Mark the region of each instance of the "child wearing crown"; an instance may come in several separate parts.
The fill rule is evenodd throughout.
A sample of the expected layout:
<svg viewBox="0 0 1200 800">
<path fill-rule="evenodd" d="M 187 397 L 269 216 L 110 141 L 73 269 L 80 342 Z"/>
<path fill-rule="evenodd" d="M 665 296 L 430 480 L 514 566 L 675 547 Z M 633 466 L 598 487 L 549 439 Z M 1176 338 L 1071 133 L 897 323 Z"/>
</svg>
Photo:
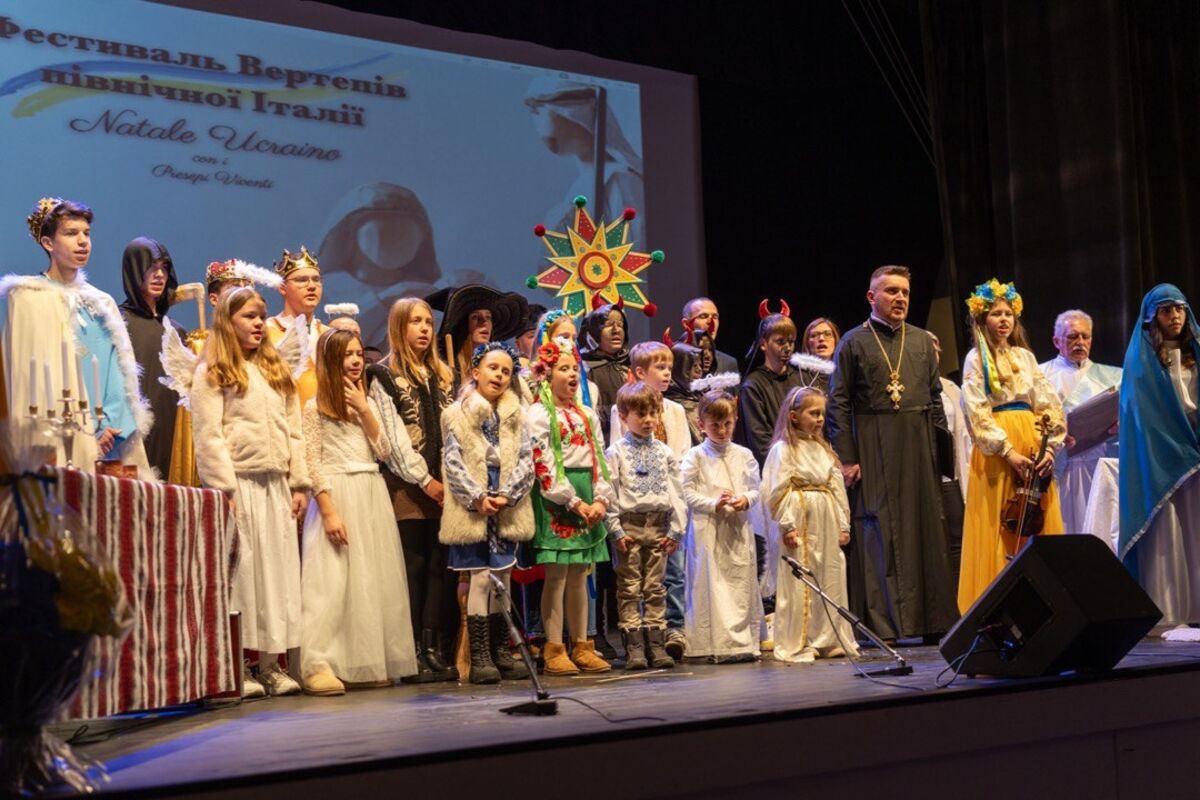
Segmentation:
<svg viewBox="0 0 1200 800">
<path fill-rule="evenodd" d="M 1012 283 L 1003 284 L 994 279 L 978 286 L 966 302 L 970 314 L 976 345 L 966 356 L 963 375 L 962 400 L 974 444 L 964 514 L 962 556 L 958 595 L 959 611 L 966 612 L 1028 539 L 1001 529 L 1001 517 L 1006 501 L 1013 496 L 1017 487 L 1034 475 L 1043 478 L 1052 477 L 1055 458 L 1064 441 L 1066 430 L 1060 398 L 1039 368 L 1035 355 L 1030 351 L 1020 319 L 1024 302 Z M 1061 534 L 1064 529 L 1055 486 L 1051 480 L 1047 493 L 1042 534 Z M 1044 433 L 1047 437 L 1047 450 L 1036 462 Z"/>
<path fill-rule="evenodd" d="M 59 198 L 42 198 L 27 219 L 31 236 L 50 260 L 46 271 L 36 276 L 7 275 L 0 283 L 7 397 L 17 444 L 32 441 L 33 421 L 20 410 L 38 405 L 38 415 L 63 412 L 63 398 L 69 394 L 73 413 L 79 415 L 81 402 L 89 411 L 83 418 L 84 427 L 73 439 L 71 452 L 66 453 L 62 442 L 56 443 L 58 464 L 68 461 L 89 470 L 97 458 L 117 459 L 137 467 L 142 478 L 153 479 L 142 442 L 154 419 L 139 387 L 139 371 L 125 324 L 113 297 L 89 284 L 83 271 L 90 259 L 92 210 L 84 204 Z M 91 410 L 102 407 L 104 415 L 98 425 Z"/>
<path fill-rule="evenodd" d="M 284 304 L 283 311 L 268 320 L 267 335 L 273 345 L 278 345 L 296 322 L 309 327 L 308 340 L 315 343 L 328 327 L 314 316 L 323 294 L 322 277 L 317 259 L 310 254 L 306 247 L 301 246 L 299 253 L 293 254 L 285 248 L 279 261 L 275 265 L 275 270 L 282 279 L 279 289 Z M 305 369 L 296 381 L 297 389 L 302 406 L 315 397 L 317 392 L 317 381 L 315 364 L 310 358 Z"/>
</svg>

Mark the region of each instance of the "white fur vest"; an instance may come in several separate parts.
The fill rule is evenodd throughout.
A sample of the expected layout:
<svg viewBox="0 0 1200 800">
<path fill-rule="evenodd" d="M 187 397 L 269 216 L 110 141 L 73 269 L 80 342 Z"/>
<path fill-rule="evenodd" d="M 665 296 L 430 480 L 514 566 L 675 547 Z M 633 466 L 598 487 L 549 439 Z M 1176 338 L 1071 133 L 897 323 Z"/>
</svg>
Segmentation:
<svg viewBox="0 0 1200 800">
<path fill-rule="evenodd" d="M 492 406 L 476 392 L 463 400 L 454 403 L 443 411 L 441 421 L 444 434 L 452 432 L 462 448 L 465 470 L 482 486 L 487 486 L 487 444 L 481 429 L 483 424 L 492 414 Z M 443 544 L 469 544 L 485 541 L 487 534 L 487 517 L 465 507 L 448 488 L 445 492 L 439 539 Z M 500 486 L 504 486 L 518 463 L 524 421 L 520 401 L 511 391 L 502 396 L 498 409 L 499 417 Z M 531 500 L 528 492 L 515 506 L 503 509 L 497 516 L 499 535 L 506 540 L 525 541 L 533 539 L 534 523 Z"/>
</svg>

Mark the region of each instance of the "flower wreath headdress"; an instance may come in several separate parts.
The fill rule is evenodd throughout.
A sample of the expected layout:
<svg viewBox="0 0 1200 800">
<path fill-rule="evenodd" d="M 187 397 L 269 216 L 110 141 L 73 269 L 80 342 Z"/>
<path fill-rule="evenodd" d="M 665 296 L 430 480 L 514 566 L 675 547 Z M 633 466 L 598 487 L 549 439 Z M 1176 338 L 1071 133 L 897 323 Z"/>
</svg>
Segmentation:
<svg viewBox="0 0 1200 800">
<path fill-rule="evenodd" d="M 1013 282 L 1003 283 L 994 278 L 986 282 L 979 284 L 965 302 L 973 321 L 986 315 L 998 300 L 1004 300 L 1009 304 L 1015 317 L 1020 318 L 1023 312 L 1023 300 Z M 994 357 L 983 333 L 983 326 L 975 323 L 974 328 L 977 350 L 979 354 L 985 391 L 988 396 L 998 394 L 1001 390 L 999 373 L 995 363 Z"/>
<path fill-rule="evenodd" d="M 495 342 L 495 341 L 478 345 L 473 352 L 470 363 L 470 367 L 474 369 L 478 367 L 484 357 L 490 352 L 499 351 L 507 354 L 515 365 L 519 364 L 519 355 L 514 348 L 502 342 Z"/>
<path fill-rule="evenodd" d="M 563 464 L 562 443 L 557 410 L 550 388 L 548 377 L 566 349 L 556 340 L 550 340 L 537 349 L 536 359 L 531 365 L 530 369 L 538 383 L 538 400 L 545 409 L 549 417 L 550 443 L 554 455 L 557 475 L 560 480 L 565 480 L 565 469 Z M 601 474 L 605 480 L 609 480 L 609 473 L 602 449 L 596 443 L 596 435 L 586 415 L 576 406 L 575 412 L 582 418 L 591 451 L 593 480 L 597 480 Z M 581 360 L 577 347 L 573 343 L 567 351 L 572 354 L 578 364 Z"/>
</svg>

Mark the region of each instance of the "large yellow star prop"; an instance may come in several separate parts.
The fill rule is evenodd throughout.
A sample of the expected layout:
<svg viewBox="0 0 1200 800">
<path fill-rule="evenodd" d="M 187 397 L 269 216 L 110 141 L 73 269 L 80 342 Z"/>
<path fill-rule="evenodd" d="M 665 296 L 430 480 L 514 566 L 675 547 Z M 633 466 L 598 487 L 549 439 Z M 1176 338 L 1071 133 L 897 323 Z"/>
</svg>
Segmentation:
<svg viewBox="0 0 1200 800">
<path fill-rule="evenodd" d="M 643 309 L 650 316 L 656 309 L 639 284 L 644 283 L 638 274 L 654 263 L 660 263 L 664 258 L 661 250 L 648 253 L 633 252 L 633 242 L 628 241 L 630 223 L 636 216 L 634 209 L 626 209 L 622 216 L 606 225 L 602 219 L 597 226 L 586 210 L 586 198 L 576 197 L 573 224 L 565 233 L 550 231 L 539 225 L 533 231 L 542 239 L 550 253 L 547 259 L 552 265 L 528 281 L 531 287 L 537 286 L 554 291 L 556 296 L 562 298 L 563 309 L 573 316 L 581 315 L 602 303 L 616 303 L 621 300 L 628 307 Z"/>
</svg>

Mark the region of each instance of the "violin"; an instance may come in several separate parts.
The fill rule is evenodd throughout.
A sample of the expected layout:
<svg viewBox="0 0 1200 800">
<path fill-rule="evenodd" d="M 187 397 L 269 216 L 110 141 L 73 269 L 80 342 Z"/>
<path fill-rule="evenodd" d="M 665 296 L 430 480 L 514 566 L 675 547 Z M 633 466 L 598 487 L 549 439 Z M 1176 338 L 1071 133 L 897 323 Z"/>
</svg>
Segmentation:
<svg viewBox="0 0 1200 800">
<path fill-rule="evenodd" d="M 1005 503 L 1001 516 L 1001 531 L 1014 535 L 1019 539 L 1040 534 L 1043 529 L 1048 498 L 1047 492 L 1053 477 L 1053 473 L 1041 477 L 1034 468 L 1026 475 L 1019 475 L 1018 485 L 1013 494 Z M 1033 465 L 1040 463 L 1047 451 L 1050 432 L 1050 422 L 1049 415 L 1043 415 L 1036 425 L 1042 433 L 1039 451 L 1033 459 Z"/>
</svg>

